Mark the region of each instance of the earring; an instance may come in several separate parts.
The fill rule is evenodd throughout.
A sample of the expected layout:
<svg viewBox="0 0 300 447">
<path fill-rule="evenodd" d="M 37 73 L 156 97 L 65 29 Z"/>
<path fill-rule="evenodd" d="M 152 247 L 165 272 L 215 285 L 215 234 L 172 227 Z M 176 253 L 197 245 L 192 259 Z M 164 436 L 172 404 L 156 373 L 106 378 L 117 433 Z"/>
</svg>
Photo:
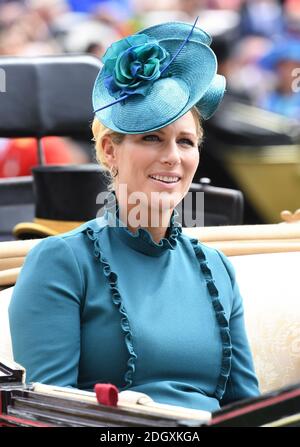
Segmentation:
<svg viewBox="0 0 300 447">
<path fill-rule="evenodd" d="M 114 166 L 113 165 L 110 169 L 110 173 L 113 178 L 115 178 L 118 174 L 118 169 Z"/>
</svg>

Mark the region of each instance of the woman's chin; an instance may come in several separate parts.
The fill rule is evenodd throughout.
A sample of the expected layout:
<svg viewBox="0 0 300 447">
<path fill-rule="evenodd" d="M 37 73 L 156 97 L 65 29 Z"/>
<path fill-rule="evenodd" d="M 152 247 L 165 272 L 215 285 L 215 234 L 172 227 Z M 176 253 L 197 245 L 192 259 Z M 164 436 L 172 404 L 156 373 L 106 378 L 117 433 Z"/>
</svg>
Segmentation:
<svg viewBox="0 0 300 447">
<path fill-rule="evenodd" d="M 158 211 L 163 212 L 171 210 L 171 211 L 181 202 L 182 198 L 182 193 L 181 193 L 177 191 L 170 192 L 172 191 L 151 191 L 148 197 L 149 199 L 149 206 L 150 208 Z"/>
</svg>

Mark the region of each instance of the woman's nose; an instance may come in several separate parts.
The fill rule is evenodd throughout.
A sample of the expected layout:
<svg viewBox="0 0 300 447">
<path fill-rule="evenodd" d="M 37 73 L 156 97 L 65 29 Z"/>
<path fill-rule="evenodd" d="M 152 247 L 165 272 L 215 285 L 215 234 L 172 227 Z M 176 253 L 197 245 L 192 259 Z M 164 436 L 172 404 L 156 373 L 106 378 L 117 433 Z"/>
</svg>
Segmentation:
<svg viewBox="0 0 300 447">
<path fill-rule="evenodd" d="M 176 164 L 180 162 L 180 151 L 176 142 L 177 141 L 171 141 L 167 143 L 166 144 L 161 155 L 161 160 L 163 163 Z"/>
</svg>

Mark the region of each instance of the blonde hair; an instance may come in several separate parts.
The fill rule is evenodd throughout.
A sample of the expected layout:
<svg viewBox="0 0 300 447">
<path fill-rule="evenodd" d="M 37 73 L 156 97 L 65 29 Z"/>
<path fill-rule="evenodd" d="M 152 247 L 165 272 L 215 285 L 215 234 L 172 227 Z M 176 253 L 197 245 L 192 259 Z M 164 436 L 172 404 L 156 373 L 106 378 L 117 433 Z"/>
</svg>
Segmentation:
<svg viewBox="0 0 300 447">
<path fill-rule="evenodd" d="M 113 191 L 113 178 L 110 173 L 110 167 L 107 162 L 102 146 L 102 142 L 104 137 L 109 135 L 111 139 L 114 144 L 118 145 L 122 143 L 126 135 L 112 130 L 108 128 L 101 123 L 95 115 L 92 125 L 93 140 L 95 144 L 96 159 L 98 162 L 104 169 L 108 177 L 109 182 L 108 189 Z M 194 105 L 190 110 L 194 118 L 196 126 L 196 132 L 198 139 L 198 146 L 201 143 L 203 135 L 203 130 L 201 122 L 201 116 L 198 109 Z"/>
</svg>

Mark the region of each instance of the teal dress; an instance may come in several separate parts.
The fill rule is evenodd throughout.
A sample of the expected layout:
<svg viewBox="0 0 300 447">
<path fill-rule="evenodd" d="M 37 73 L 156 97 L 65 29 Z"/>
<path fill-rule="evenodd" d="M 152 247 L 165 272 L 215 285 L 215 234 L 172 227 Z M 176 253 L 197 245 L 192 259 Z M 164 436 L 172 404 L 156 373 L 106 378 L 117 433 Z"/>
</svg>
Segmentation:
<svg viewBox="0 0 300 447">
<path fill-rule="evenodd" d="M 142 228 L 133 234 L 125 227 L 110 226 L 111 211 L 106 210 L 103 217 L 90 221 L 70 232 L 45 239 L 29 252 L 14 290 L 9 314 L 15 360 L 26 368 L 28 381 L 92 390 L 96 383 L 114 383 L 120 391 L 128 389 L 145 393 L 158 402 L 211 411 L 216 411 L 224 404 L 260 394 L 244 326 L 242 301 L 231 264 L 221 252 L 207 247 L 184 235 L 172 218 L 166 237 L 156 244 L 148 232 Z"/>
</svg>

